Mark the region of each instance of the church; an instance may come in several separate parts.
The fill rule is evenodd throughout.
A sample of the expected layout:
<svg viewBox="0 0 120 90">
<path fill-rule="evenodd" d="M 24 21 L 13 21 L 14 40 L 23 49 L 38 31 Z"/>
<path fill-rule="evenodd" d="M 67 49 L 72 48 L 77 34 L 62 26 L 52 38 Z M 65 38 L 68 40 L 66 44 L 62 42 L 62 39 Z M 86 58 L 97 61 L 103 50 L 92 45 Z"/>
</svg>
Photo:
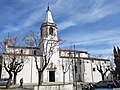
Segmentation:
<svg viewBox="0 0 120 90">
<path fill-rule="evenodd" d="M 54 21 L 51 10 L 50 9 L 48 5 L 48 7 L 45 14 L 45 18 L 40 28 L 40 34 L 41 32 L 40 38 L 42 42 L 38 47 L 39 48 L 34 47 L 30 47 L 18 46 L 13 47 L 8 45 L 6 45 L 7 50 L 8 48 L 8 53 L 12 51 L 12 50 L 14 47 L 17 51 L 17 53 L 23 52 L 22 53 L 27 56 L 28 60 L 24 63 L 24 67 L 23 67 L 22 71 L 19 72 L 17 76 L 17 83 L 19 83 L 19 81 L 22 77 L 24 79 L 24 83 L 38 83 L 38 72 L 36 68 L 36 60 L 37 60 L 39 68 L 42 68 L 43 65 L 41 64 L 45 63 L 43 57 L 42 57 L 38 54 L 40 49 L 42 53 L 43 56 L 48 55 L 49 59 L 50 59 L 46 68 L 44 69 L 42 77 L 42 83 L 46 83 L 44 84 L 51 83 L 73 83 L 74 81 L 81 82 L 97 82 L 101 80 L 102 80 L 101 74 L 100 73 L 97 69 L 96 64 L 101 63 L 101 64 L 104 68 L 104 71 L 108 65 L 110 61 L 107 59 L 99 59 L 91 57 L 90 56 L 89 52 L 77 50 L 75 49 L 75 45 L 73 46 L 75 50 L 71 50 L 65 49 L 60 48 L 60 44 L 57 42 L 59 41 L 58 36 L 58 28 L 55 22 Z M 3 78 L 8 77 L 8 75 L 3 66 L 2 68 L 2 72 L 1 77 Z M 54 52 L 50 57 L 49 53 L 51 53 L 47 50 L 51 50 L 51 47 L 54 47 Z M 49 41 L 53 43 L 52 44 L 54 43 L 54 45 L 51 45 L 51 43 L 49 43 Z M 4 57 L 3 55 L 4 61 L 6 56 L 4 55 Z M 36 57 L 37 59 L 34 58 Z M 44 53 L 45 52 L 47 53 Z"/>
</svg>

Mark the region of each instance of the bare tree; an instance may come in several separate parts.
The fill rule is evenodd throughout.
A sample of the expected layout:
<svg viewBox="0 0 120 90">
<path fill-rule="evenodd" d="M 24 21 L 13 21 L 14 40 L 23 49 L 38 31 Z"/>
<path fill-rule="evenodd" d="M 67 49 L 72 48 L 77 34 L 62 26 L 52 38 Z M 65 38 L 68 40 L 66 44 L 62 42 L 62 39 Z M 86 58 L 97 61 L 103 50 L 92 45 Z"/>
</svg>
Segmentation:
<svg viewBox="0 0 120 90">
<path fill-rule="evenodd" d="M 3 55 L 3 61 L 4 67 L 7 72 L 9 75 L 9 79 L 7 84 L 6 87 L 7 88 L 10 86 L 12 78 L 13 77 L 13 83 L 16 84 L 16 78 L 18 73 L 22 70 L 24 66 L 24 61 L 26 60 L 22 60 L 26 58 L 23 58 L 22 53 L 21 55 L 20 50 L 16 49 L 16 47 L 18 43 L 18 37 L 12 37 L 14 38 L 9 37 L 8 38 L 4 40 L 1 42 L 0 43 L 0 49 L 2 50 L 0 50 Z M 14 75 L 14 77 L 12 76 Z"/>
<path fill-rule="evenodd" d="M 110 70 L 107 68 L 104 69 L 101 63 L 100 62 L 96 65 L 97 67 L 97 69 L 100 73 L 102 77 L 102 80 L 105 80 L 105 77 L 106 73 Z"/>
<path fill-rule="evenodd" d="M 36 50 L 36 54 L 33 54 L 35 59 L 36 67 L 36 68 L 38 72 L 38 85 L 41 85 L 42 83 L 42 76 L 43 72 L 48 65 L 53 54 L 54 53 L 56 52 L 55 48 L 56 48 L 57 45 L 58 47 L 59 41 L 57 40 L 53 40 L 53 37 L 52 37 L 45 39 L 41 39 L 40 41 L 39 33 L 36 33 L 31 30 L 31 31 L 28 32 L 30 33 L 23 38 L 24 42 L 28 45 L 26 46 L 34 47 Z M 40 66 L 39 64 L 38 60 L 39 62 L 40 60 Z M 38 58 L 39 55 L 40 58 Z"/>
<path fill-rule="evenodd" d="M 108 68 L 111 74 L 111 79 L 115 78 L 115 67 L 113 62 L 111 60 L 110 65 L 109 67 L 108 65 Z"/>
<path fill-rule="evenodd" d="M 70 70 L 71 60 L 68 59 L 68 60 L 63 61 L 62 59 L 62 65 L 63 77 L 63 84 L 65 84 L 65 74 Z"/>
<path fill-rule="evenodd" d="M 101 61 L 98 61 L 98 63 L 96 64 L 97 69 L 100 73 L 101 74 L 102 80 L 105 80 L 106 73 L 109 71 L 109 68 L 108 65 L 105 65 L 105 63 L 103 64 L 103 63 L 101 63 Z M 99 55 L 97 55 L 97 58 L 102 59 L 102 54 Z M 104 65 L 105 65 L 105 66 Z"/>
</svg>

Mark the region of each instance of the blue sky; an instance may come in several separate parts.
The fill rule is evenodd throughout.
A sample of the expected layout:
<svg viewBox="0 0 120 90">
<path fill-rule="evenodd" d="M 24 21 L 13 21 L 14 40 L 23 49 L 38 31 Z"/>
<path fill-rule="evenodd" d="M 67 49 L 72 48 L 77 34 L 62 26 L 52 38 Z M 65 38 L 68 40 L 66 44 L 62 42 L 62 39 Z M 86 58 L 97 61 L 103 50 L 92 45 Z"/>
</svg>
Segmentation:
<svg viewBox="0 0 120 90">
<path fill-rule="evenodd" d="M 50 10 L 51 9 L 54 20 L 57 25 L 60 38 L 65 41 L 61 47 L 64 48 L 70 49 L 71 44 L 72 45 L 76 45 L 76 49 L 90 52 L 91 55 L 94 55 L 103 54 L 103 57 L 111 57 L 112 55 L 113 46 L 119 46 L 120 48 L 120 0 L 66 0 L 68 1 L 62 0 L 0 0 L 0 36 L 1 40 L 7 36 L 8 32 L 10 33 L 10 36 L 14 36 L 18 35 L 20 38 L 25 35 L 28 30 L 40 31 L 39 30 L 40 26 L 43 21 L 45 17 L 45 12 L 49 2 L 50 6 Z"/>
</svg>

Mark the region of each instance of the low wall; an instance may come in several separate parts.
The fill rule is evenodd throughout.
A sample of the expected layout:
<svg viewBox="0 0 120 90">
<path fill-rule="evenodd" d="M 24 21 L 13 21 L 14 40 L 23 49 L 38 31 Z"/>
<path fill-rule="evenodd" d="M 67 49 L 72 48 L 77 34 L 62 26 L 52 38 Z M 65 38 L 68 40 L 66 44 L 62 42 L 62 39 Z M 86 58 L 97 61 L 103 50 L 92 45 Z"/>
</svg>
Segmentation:
<svg viewBox="0 0 120 90">
<path fill-rule="evenodd" d="M 50 85 L 38 86 L 34 86 L 34 90 L 73 90 L 73 84 L 69 84 L 67 85 Z"/>
<path fill-rule="evenodd" d="M 94 89 L 97 90 L 120 90 L 120 88 L 97 88 L 99 89 Z"/>
<path fill-rule="evenodd" d="M 112 88 L 96 88 L 98 89 L 94 89 L 97 90 L 116 90 Z"/>
<path fill-rule="evenodd" d="M 115 88 L 117 89 L 112 89 L 115 90 L 120 90 L 120 88 Z"/>
</svg>

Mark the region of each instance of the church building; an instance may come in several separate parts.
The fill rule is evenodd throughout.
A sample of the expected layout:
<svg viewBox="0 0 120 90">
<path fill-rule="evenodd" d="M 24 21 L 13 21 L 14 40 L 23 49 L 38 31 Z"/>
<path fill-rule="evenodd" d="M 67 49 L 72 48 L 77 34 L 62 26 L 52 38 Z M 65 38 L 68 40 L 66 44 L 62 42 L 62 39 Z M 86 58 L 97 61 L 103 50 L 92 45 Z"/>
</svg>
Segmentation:
<svg viewBox="0 0 120 90">
<path fill-rule="evenodd" d="M 38 71 L 36 65 L 36 61 L 37 59 L 38 65 L 40 68 L 44 65 L 41 64 L 45 63 L 44 58 L 39 55 L 39 54 L 37 53 L 42 52 L 42 55 L 49 57 L 49 62 L 47 66 L 43 72 L 42 79 L 42 81 L 44 84 L 49 83 L 73 83 L 74 81 L 81 82 L 97 82 L 101 80 L 102 80 L 101 74 L 100 73 L 97 69 L 96 65 L 99 63 L 101 63 L 101 65 L 105 68 L 102 70 L 105 70 L 109 64 L 110 61 L 107 59 L 99 59 L 90 57 L 90 55 L 88 52 L 84 51 L 76 50 L 74 44 L 74 50 L 72 50 L 64 49 L 60 48 L 58 36 L 58 28 L 53 18 L 52 13 L 49 7 L 48 7 L 45 14 L 45 18 L 40 28 L 40 34 L 41 32 L 40 38 L 42 42 L 38 47 L 31 47 L 17 46 L 13 47 L 8 44 L 6 47 L 8 51 L 8 53 L 12 51 L 14 47 L 17 51 L 17 53 L 21 53 L 21 52 L 26 56 L 28 60 L 25 61 L 23 69 L 18 73 L 17 78 L 17 83 L 19 83 L 19 81 L 22 77 L 24 81 L 24 83 L 38 83 Z M 3 78 L 8 77 L 8 73 L 5 70 L 4 65 L 2 68 L 2 72 L 1 77 Z M 51 47 L 54 47 L 54 51 L 51 56 L 49 54 L 51 50 Z M 3 60 L 7 60 L 6 57 L 6 55 L 3 55 Z M 35 57 L 38 58 L 35 60 Z M 41 51 L 38 50 L 40 49 Z M 44 53 L 45 52 L 47 53 Z"/>
</svg>

